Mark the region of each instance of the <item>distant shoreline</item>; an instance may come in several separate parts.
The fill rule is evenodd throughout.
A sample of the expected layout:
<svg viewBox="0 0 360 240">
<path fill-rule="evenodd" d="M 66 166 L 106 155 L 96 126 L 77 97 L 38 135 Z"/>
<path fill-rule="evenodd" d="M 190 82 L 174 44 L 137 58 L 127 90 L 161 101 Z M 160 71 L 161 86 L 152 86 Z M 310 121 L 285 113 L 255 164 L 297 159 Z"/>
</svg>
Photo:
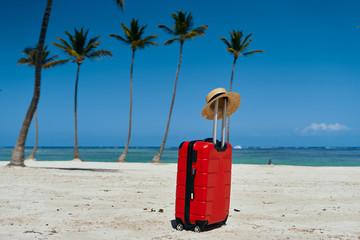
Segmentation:
<svg viewBox="0 0 360 240">
<path fill-rule="evenodd" d="M 273 165 L 308 166 L 360 166 L 360 147 L 241 147 L 241 149 L 232 149 L 232 160 L 233 164 L 269 165 L 270 159 Z M 89 162 L 115 162 L 124 149 L 120 147 L 81 147 L 79 150 L 82 159 Z M 73 159 L 73 147 L 38 147 L 35 158 L 39 161 L 69 161 Z M 127 162 L 133 162 L 146 163 L 150 161 L 159 149 L 156 147 L 130 147 L 127 158 Z M 162 163 L 177 163 L 178 155 L 178 147 L 168 147 L 163 150 Z M 3 146 L 0 150 L 0 161 L 10 161 L 13 148 Z M 25 148 L 25 159 L 32 151 L 31 147 Z"/>
<path fill-rule="evenodd" d="M 360 146 L 241 146 L 240 150 L 241 149 L 268 149 L 281 148 L 298 149 L 317 148 L 333 149 L 340 148 L 351 148 L 360 149 Z M 79 146 L 79 148 L 123 148 L 126 146 Z M 68 148 L 72 149 L 75 147 L 71 146 L 38 146 L 38 148 Z M 129 148 L 137 149 L 138 148 L 158 148 L 161 146 L 129 146 Z M 11 148 L 12 150 L 13 146 L 0 146 L 0 150 L 2 148 L 8 149 Z M 171 149 L 174 148 L 178 148 L 178 146 L 166 146 L 165 148 Z M 25 149 L 29 149 L 33 148 L 33 146 L 25 146 Z M 236 149 L 234 144 L 232 149 Z"/>
</svg>

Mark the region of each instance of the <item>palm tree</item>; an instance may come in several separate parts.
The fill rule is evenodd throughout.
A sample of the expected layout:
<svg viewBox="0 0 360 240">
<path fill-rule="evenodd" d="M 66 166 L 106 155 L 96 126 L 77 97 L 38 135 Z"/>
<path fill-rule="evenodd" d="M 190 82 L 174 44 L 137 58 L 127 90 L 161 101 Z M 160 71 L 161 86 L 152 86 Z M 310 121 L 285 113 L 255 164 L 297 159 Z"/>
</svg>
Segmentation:
<svg viewBox="0 0 360 240">
<path fill-rule="evenodd" d="M 124 43 L 128 45 L 132 48 L 132 59 L 130 73 L 130 104 L 129 119 L 129 123 L 128 136 L 126 146 L 123 152 L 117 160 L 117 162 L 125 162 L 129 146 L 131 134 L 132 110 L 132 85 L 133 69 L 135 53 L 137 48 L 142 49 L 151 45 L 159 45 L 153 42 L 154 39 L 158 37 L 158 35 L 151 35 L 144 37 L 144 32 L 147 25 L 139 27 L 138 20 L 133 19 L 131 23 L 130 28 L 127 27 L 123 24 L 121 24 L 123 30 L 125 34 L 125 38 L 115 34 L 110 34 L 110 37 L 113 37 Z"/>
<path fill-rule="evenodd" d="M 59 56 L 55 55 L 50 57 L 49 58 L 50 52 L 47 48 L 49 46 L 45 46 L 43 50 L 41 66 L 42 66 L 42 69 L 47 69 L 53 67 L 57 65 L 63 64 L 67 61 L 65 60 L 53 60 Z M 18 65 L 29 65 L 27 66 L 35 67 L 36 63 L 36 57 L 37 51 L 36 47 L 27 47 L 21 52 L 27 56 L 24 58 L 20 58 L 18 61 Z M 31 154 L 27 157 L 27 159 L 36 160 L 35 155 L 37 150 L 38 142 L 38 123 L 37 108 L 35 111 L 36 137 L 36 138 L 33 150 Z"/>
<path fill-rule="evenodd" d="M 232 86 L 235 67 L 236 62 L 239 56 L 243 55 L 244 56 L 249 56 L 255 53 L 262 52 L 264 51 L 260 50 L 257 50 L 245 52 L 247 48 L 252 41 L 248 39 L 252 36 L 252 33 L 248 35 L 243 39 L 243 32 L 241 31 L 237 31 L 233 30 L 230 34 L 230 42 L 226 39 L 222 37 L 220 39 L 225 43 L 227 47 L 226 50 L 231 54 L 234 56 L 233 66 L 232 70 L 230 86 L 230 93 L 232 90 Z M 228 117 L 227 122 L 227 142 L 229 142 L 229 133 L 230 117 Z"/>
<path fill-rule="evenodd" d="M 171 14 L 173 19 L 175 22 L 173 29 L 163 25 L 159 25 L 158 27 L 163 29 L 171 35 L 175 36 L 175 38 L 170 39 L 166 41 L 164 45 L 168 45 L 176 41 L 180 42 L 180 55 L 176 74 L 174 88 L 168 119 L 164 138 L 161 146 L 158 152 L 153 158 L 151 162 L 154 163 L 160 163 L 162 154 L 166 141 L 170 123 L 171 116 L 175 99 L 179 71 L 182 59 L 182 51 L 185 40 L 196 38 L 196 37 L 205 35 L 205 31 L 209 26 L 205 25 L 193 29 L 193 20 L 192 13 L 187 14 L 187 12 L 177 11 L 177 14 L 173 13 Z"/>
<path fill-rule="evenodd" d="M 47 69 L 51 68 L 60 64 L 63 64 L 67 62 L 67 60 L 53 60 L 59 57 L 57 56 L 59 55 L 54 55 L 50 57 L 49 58 L 50 52 L 51 51 L 47 50 L 48 46 L 45 46 L 43 50 L 42 57 L 41 65 L 42 69 Z M 36 47 L 27 47 L 21 52 L 26 55 L 26 57 L 20 58 L 17 63 L 19 65 L 27 65 L 33 67 L 35 67 L 36 63 L 36 55 L 37 51 Z"/>
<path fill-rule="evenodd" d="M 40 97 L 41 75 L 41 62 L 39 58 L 35 66 L 35 83 L 33 96 L 32 100 L 25 117 L 16 143 L 13 150 L 9 166 L 20 166 L 24 167 L 24 156 L 25 144 L 29 127 L 30 125 Z M 39 56 L 41 56 L 45 42 L 46 34 L 49 20 L 52 8 L 52 4 L 53 0 L 47 0 L 47 3 L 42 23 L 41 28 L 39 39 L 37 46 L 37 52 Z M 124 11 L 124 0 L 114 0 L 114 3 L 118 6 Z"/>
<path fill-rule="evenodd" d="M 46 34 L 49 20 L 52 7 L 52 0 L 47 0 L 47 3 L 42 23 L 39 39 L 37 46 L 37 52 L 35 68 L 35 81 L 34 92 L 32 100 L 24 120 L 16 143 L 13 150 L 9 166 L 24 166 L 24 156 L 25 144 L 28 131 L 30 125 L 40 97 L 41 73 L 42 67 L 40 55 L 42 57 Z"/>
<path fill-rule="evenodd" d="M 85 33 L 82 27 L 79 32 L 75 27 L 75 34 L 71 35 L 67 30 L 65 33 L 69 38 L 69 42 L 59 37 L 56 38 L 62 43 L 52 43 L 53 45 L 58 47 L 61 49 L 70 57 L 67 61 L 71 60 L 73 62 L 77 64 L 77 71 L 75 87 L 74 108 L 75 130 L 75 139 L 73 160 L 78 160 L 82 161 L 80 157 L 78 148 L 77 129 L 77 94 L 79 75 L 80 67 L 85 59 L 98 60 L 104 57 L 112 56 L 111 52 L 103 49 L 97 50 L 95 49 L 102 43 L 98 40 L 100 36 L 95 37 L 88 40 L 87 37 L 89 31 L 88 29 Z"/>
</svg>

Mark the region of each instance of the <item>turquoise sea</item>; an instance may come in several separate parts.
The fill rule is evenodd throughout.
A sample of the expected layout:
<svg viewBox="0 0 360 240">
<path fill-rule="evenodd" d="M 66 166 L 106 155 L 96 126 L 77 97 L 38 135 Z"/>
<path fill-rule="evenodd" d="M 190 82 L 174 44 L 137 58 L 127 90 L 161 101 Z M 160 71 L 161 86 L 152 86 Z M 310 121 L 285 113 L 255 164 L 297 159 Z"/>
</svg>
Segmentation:
<svg viewBox="0 0 360 240">
<path fill-rule="evenodd" d="M 267 165 L 270 158 L 274 164 L 279 165 L 317 166 L 360 166 L 360 147 L 244 147 L 241 149 L 233 149 L 233 164 L 259 164 Z M 87 161 L 110 162 L 115 162 L 122 152 L 124 148 L 114 147 L 79 147 L 81 158 Z M 39 161 L 50 161 L 71 160 L 73 155 L 73 147 L 39 147 L 35 158 Z M 129 162 L 149 162 L 159 149 L 156 147 L 134 147 L 129 149 L 127 160 Z M 169 147 L 164 150 L 162 160 L 165 163 L 177 163 L 177 157 L 178 147 Z M 9 161 L 13 148 L 3 146 L 0 150 L 0 161 Z M 29 155 L 33 148 L 26 148 L 25 155 Z"/>
</svg>

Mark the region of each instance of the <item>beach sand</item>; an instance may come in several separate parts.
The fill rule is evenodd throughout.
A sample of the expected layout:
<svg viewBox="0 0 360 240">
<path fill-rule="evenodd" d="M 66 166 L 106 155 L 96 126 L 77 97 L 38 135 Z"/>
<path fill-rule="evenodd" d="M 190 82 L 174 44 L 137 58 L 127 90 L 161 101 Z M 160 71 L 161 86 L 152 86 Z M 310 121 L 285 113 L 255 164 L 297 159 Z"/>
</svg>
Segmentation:
<svg viewBox="0 0 360 240">
<path fill-rule="evenodd" d="M 28 167 L 6 167 L 7 162 L 0 162 L 0 239 L 110 239 L 326 239 L 360 239 L 360 167 L 314 167 L 251 165 L 233 165 L 230 213 L 227 225 L 199 233 L 175 230 L 174 213 L 176 174 L 176 164 L 120 163 L 72 162 L 38 162 L 26 162 Z"/>
</svg>

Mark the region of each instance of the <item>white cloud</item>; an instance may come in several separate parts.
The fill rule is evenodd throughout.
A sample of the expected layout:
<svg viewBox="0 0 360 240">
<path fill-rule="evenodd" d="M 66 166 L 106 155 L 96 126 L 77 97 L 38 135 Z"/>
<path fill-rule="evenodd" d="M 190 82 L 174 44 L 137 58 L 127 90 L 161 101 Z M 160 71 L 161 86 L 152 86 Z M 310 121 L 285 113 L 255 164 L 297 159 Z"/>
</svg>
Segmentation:
<svg viewBox="0 0 360 240">
<path fill-rule="evenodd" d="M 304 128 L 305 129 L 300 130 L 300 132 L 305 134 L 308 133 L 327 132 L 335 132 L 348 130 L 350 129 L 346 126 L 338 123 L 333 124 L 319 123 L 312 123 L 311 125 Z M 299 131 L 299 129 L 296 129 L 296 131 Z"/>
</svg>

